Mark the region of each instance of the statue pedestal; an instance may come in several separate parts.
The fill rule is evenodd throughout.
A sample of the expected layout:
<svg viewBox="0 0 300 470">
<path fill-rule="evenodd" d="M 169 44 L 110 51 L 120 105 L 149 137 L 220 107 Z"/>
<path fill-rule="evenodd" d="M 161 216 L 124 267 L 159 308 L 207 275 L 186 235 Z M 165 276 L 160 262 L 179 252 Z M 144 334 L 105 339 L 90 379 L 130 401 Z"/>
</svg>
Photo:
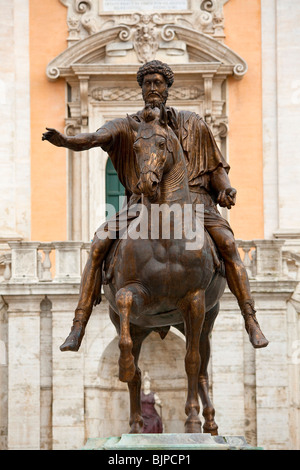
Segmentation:
<svg viewBox="0 0 300 470">
<path fill-rule="evenodd" d="M 263 447 L 253 447 L 248 444 L 243 436 L 212 436 L 206 433 L 184 434 L 175 433 L 173 434 L 124 434 L 120 437 L 98 438 L 89 438 L 82 450 L 107 450 L 111 451 L 136 450 L 222 450 L 263 450 Z"/>
</svg>

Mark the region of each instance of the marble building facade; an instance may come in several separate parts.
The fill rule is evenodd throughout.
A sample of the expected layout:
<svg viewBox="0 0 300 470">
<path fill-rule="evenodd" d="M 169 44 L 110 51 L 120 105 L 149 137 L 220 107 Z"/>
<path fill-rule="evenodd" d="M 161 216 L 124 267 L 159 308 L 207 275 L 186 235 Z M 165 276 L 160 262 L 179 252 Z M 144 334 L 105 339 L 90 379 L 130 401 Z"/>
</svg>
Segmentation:
<svg viewBox="0 0 300 470">
<path fill-rule="evenodd" d="M 0 156 L 2 192 L 0 218 L 1 281 L 0 286 L 0 449 L 79 449 L 88 438 L 118 435 L 128 431 L 128 394 L 126 386 L 118 381 L 118 350 L 116 334 L 107 314 L 107 304 L 105 300 L 93 312 L 82 347 L 78 353 L 60 353 L 59 346 L 69 331 L 78 297 L 80 277 L 88 253 L 91 235 L 104 217 L 106 155 L 100 150 L 79 153 L 67 152 L 67 240 L 46 242 L 31 239 L 30 190 L 30 91 L 28 46 L 30 34 L 28 23 L 30 2 L 15 0 L 3 4 L 4 19 L 1 25 L 7 40 L 7 48 L 1 51 L 3 70 L 0 75 L 1 109 L 5 130 Z M 220 434 L 244 435 L 249 443 L 271 449 L 298 449 L 300 445 L 300 376 L 300 212 L 297 206 L 300 166 L 297 160 L 296 131 L 299 121 L 299 62 L 295 59 L 299 50 L 299 6 L 297 1 L 261 0 L 262 115 L 264 221 L 264 238 L 238 241 L 248 271 L 260 323 L 271 344 L 264 350 L 253 351 L 246 336 L 236 301 L 227 289 L 222 300 L 222 307 L 212 335 L 212 358 L 210 364 L 211 388 Z M 194 110 L 206 118 L 225 157 L 230 160 L 228 129 L 231 123 L 228 102 L 228 80 L 243 80 L 247 73 L 247 61 L 226 44 L 224 12 L 225 4 L 235 0 L 185 1 L 169 0 L 167 11 L 159 8 L 159 3 L 147 2 L 147 10 L 136 10 L 132 2 L 61 0 L 67 26 L 67 48 L 55 57 L 49 57 L 47 69 L 42 71 L 52 83 L 64 79 L 66 90 L 65 133 L 70 134 L 94 130 L 106 121 L 142 108 L 142 98 L 134 77 L 139 63 L 155 58 L 171 63 L 176 75 L 176 83 L 170 92 L 169 103 L 176 108 Z M 153 387 L 163 402 L 164 432 L 183 432 L 186 381 L 184 367 L 185 343 L 180 334 L 172 330 L 163 341 L 154 333 L 145 341 L 139 366 L 150 374 Z"/>
</svg>

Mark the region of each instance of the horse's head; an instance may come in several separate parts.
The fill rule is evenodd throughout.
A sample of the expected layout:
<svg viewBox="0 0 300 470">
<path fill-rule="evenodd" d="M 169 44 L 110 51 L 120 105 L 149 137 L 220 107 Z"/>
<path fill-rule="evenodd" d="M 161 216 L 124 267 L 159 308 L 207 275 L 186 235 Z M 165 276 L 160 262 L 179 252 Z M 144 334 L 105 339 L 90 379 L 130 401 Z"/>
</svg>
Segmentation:
<svg viewBox="0 0 300 470">
<path fill-rule="evenodd" d="M 173 138 L 176 138 L 172 130 L 168 127 L 167 120 L 167 114 L 164 106 L 161 106 L 161 109 L 155 108 L 154 109 L 146 107 L 143 114 L 143 122 L 138 122 L 128 116 L 129 121 L 132 128 L 136 133 L 135 141 L 133 146 L 140 174 L 140 177 L 137 186 L 137 190 L 146 196 L 152 201 L 156 200 L 159 194 L 159 184 L 162 180 L 163 174 L 169 171 L 173 164 Z"/>
</svg>

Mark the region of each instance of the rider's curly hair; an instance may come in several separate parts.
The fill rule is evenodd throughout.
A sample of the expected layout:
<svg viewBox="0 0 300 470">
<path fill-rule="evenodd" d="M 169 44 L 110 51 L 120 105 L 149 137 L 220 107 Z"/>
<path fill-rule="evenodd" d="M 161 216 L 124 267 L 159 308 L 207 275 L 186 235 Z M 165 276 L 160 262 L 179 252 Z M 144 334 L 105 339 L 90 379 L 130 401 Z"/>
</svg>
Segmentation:
<svg viewBox="0 0 300 470">
<path fill-rule="evenodd" d="M 165 79 L 168 87 L 171 87 L 174 81 L 174 74 L 170 67 L 165 63 L 162 62 L 158 60 L 153 60 L 151 61 L 146 63 L 140 67 L 137 73 L 137 81 L 141 88 L 143 84 L 143 82 L 144 76 L 148 74 L 159 73 L 164 76 Z"/>
</svg>

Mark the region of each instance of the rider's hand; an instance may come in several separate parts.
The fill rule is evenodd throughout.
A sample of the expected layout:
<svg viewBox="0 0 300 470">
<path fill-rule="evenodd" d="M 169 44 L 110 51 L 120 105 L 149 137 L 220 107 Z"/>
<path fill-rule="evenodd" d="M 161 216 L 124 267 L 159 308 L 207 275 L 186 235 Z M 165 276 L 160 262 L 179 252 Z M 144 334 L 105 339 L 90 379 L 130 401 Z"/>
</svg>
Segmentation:
<svg viewBox="0 0 300 470">
<path fill-rule="evenodd" d="M 66 140 L 65 136 L 55 129 L 51 128 L 46 128 L 48 132 L 44 132 L 42 136 L 42 141 L 47 140 L 54 145 L 59 147 L 64 146 L 65 146 Z"/>
<path fill-rule="evenodd" d="M 228 188 L 225 190 L 220 191 L 217 199 L 217 203 L 222 207 L 227 207 L 228 209 L 232 209 L 230 208 L 235 205 L 236 199 L 237 190 L 233 188 Z"/>
</svg>

